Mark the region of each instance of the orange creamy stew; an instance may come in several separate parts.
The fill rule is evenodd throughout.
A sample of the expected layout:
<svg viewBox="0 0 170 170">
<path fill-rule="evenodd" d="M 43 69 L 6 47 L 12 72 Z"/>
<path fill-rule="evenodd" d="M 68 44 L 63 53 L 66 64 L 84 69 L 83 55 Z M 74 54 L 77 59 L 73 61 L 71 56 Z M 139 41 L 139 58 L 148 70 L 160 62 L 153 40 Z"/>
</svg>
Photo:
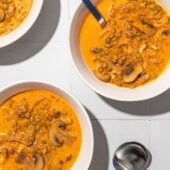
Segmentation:
<svg viewBox="0 0 170 170">
<path fill-rule="evenodd" d="M 155 0 L 102 0 L 97 6 L 106 19 L 108 24 L 104 29 L 101 29 L 99 25 L 91 14 L 87 16 L 80 32 L 80 45 L 82 54 L 87 64 L 97 78 L 104 82 L 110 83 L 122 87 L 134 88 L 145 84 L 157 78 L 164 71 L 168 64 L 170 59 L 170 16 L 164 8 Z"/>
<path fill-rule="evenodd" d="M 29 13 L 31 9 L 33 1 L 34 0 L 0 0 L 0 36 L 1 36 L 10 32 L 18 27 L 25 19 Z"/>
<path fill-rule="evenodd" d="M 62 98 L 51 92 L 42 90 L 34 90 L 21 93 L 8 99 L 7 101 L 0 105 L 0 170 L 70 170 L 72 166 L 76 160 L 80 151 L 82 137 L 80 125 L 75 113 L 69 104 Z"/>
</svg>

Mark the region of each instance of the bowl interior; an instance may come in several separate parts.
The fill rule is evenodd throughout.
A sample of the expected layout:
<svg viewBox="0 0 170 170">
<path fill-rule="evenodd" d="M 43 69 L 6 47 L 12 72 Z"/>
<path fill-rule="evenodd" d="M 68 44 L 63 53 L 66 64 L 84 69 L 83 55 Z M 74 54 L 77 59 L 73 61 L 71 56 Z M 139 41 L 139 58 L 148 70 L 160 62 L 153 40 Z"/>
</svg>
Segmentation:
<svg viewBox="0 0 170 170">
<path fill-rule="evenodd" d="M 23 36 L 32 26 L 38 17 L 42 7 L 43 3 L 44 0 L 33 0 L 32 8 L 31 9 L 28 15 L 22 23 L 14 30 L 9 33 L 4 35 L 0 37 L 0 48 L 1 48 L 10 44 L 14 42 Z"/>
<path fill-rule="evenodd" d="M 93 150 L 93 133 L 91 123 L 86 111 L 85 110 L 77 100 L 72 96 L 63 90 L 54 86 L 48 84 L 37 82 L 25 82 L 27 83 L 22 83 L 11 86 L 7 88 L 6 88 L 0 92 L 0 104 L 1 104 L 6 100 L 12 96 L 18 94 L 18 93 L 30 90 L 42 89 L 54 92 L 55 93 L 63 98 L 70 103 L 75 112 L 76 113 L 80 123 L 82 131 L 82 145 L 79 156 L 78 157 L 75 163 L 72 168 L 74 170 L 78 170 L 82 169 L 83 166 L 85 168 L 83 169 L 88 169 L 89 166 L 92 158 Z"/>
<path fill-rule="evenodd" d="M 106 97 L 109 98 L 121 101 L 136 101 L 148 99 L 156 96 L 162 93 L 168 89 L 170 85 L 170 81 L 169 77 L 170 73 L 170 69 L 169 67 L 162 73 L 160 77 L 153 81 L 143 86 L 134 89 L 122 88 L 109 84 L 104 83 L 96 78 L 86 64 L 84 60 L 80 50 L 79 37 L 80 31 L 85 18 L 89 12 L 88 11 L 86 7 L 85 7 L 82 3 L 74 15 L 70 29 L 70 47 L 73 61 L 76 68 L 80 76 L 85 82 L 88 85 L 95 91 L 101 95 Z M 93 2 L 98 2 L 98 0 L 97 0 Z"/>
</svg>

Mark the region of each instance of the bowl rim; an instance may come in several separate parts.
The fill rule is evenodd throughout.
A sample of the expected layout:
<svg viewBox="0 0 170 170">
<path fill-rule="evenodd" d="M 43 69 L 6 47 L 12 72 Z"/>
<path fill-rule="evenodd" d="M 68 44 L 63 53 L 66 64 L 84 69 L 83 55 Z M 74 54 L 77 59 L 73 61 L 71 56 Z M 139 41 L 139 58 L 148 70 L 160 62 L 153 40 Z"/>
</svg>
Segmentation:
<svg viewBox="0 0 170 170">
<path fill-rule="evenodd" d="M 8 97 L 4 97 L 6 98 L 6 100 L 2 99 L 2 103 L 4 102 L 11 97 L 17 94 L 21 93 L 25 91 L 29 91 L 29 89 L 26 87 L 26 90 L 20 89 L 22 90 L 13 90 L 16 88 L 24 86 L 29 86 L 29 85 L 34 86 L 42 86 L 40 89 L 53 89 L 59 92 L 64 95 L 64 100 L 66 100 L 74 110 L 74 107 L 67 101 L 70 100 L 74 102 L 77 107 L 78 108 L 80 109 L 80 113 L 78 115 L 77 112 L 76 111 L 76 115 L 79 120 L 81 129 L 83 135 L 83 131 L 87 131 L 82 129 L 82 126 L 79 118 L 81 117 L 79 115 L 81 115 L 84 117 L 86 124 L 87 127 L 88 125 L 88 135 L 90 136 L 89 140 L 91 145 L 86 147 L 90 148 L 89 152 L 88 153 L 87 152 L 88 156 L 84 155 L 81 155 L 82 150 L 83 138 L 79 154 L 76 160 L 72 166 L 71 169 L 74 170 L 80 170 L 77 167 L 77 161 L 79 160 L 80 156 L 86 158 L 85 166 L 87 166 L 82 170 L 84 170 L 88 169 L 91 163 L 93 155 L 94 149 L 94 136 L 92 124 L 89 116 L 87 112 L 83 106 L 77 99 L 77 98 L 73 96 L 70 92 L 52 83 L 48 83 L 44 81 L 30 81 L 26 80 L 24 81 L 17 81 L 17 82 L 6 85 L 5 86 L 0 88 L 0 96 L 1 98 L 1 94 L 5 93 L 11 90 L 12 90 L 14 94 L 8 94 Z M 39 89 L 37 88 L 37 87 L 35 88 L 30 88 L 30 90 Z M 55 92 L 51 90 L 54 94 Z M 81 165 L 78 165 L 79 168 Z M 85 161 L 85 159 L 82 160 Z"/>
<path fill-rule="evenodd" d="M 15 42 L 26 34 L 31 28 L 34 24 L 38 18 L 38 17 L 40 14 L 44 1 L 45 0 L 33 0 L 31 9 L 30 10 L 27 17 L 24 20 L 20 25 L 10 32 L 4 35 L 0 36 L 0 48 L 2 48 L 11 44 Z"/>
<path fill-rule="evenodd" d="M 78 15 L 81 11 L 82 14 L 83 9 L 85 14 L 85 11 L 88 15 L 89 13 L 89 12 L 86 8 L 83 3 L 80 3 L 77 7 L 71 18 L 71 22 L 69 26 L 69 46 L 71 58 L 72 63 L 76 71 L 83 82 L 94 91 L 100 95 L 104 97 L 109 99 L 114 100 L 125 102 L 129 102 L 140 101 L 151 99 L 157 96 L 158 96 L 166 91 L 170 88 L 170 82 L 169 82 L 165 85 L 164 83 L 163 87 L 155 92 L 145 93 L 145 95 L 141 96 L 137 95 L 139 96 L 132 95 L 131 97 L 130 95 L 122 98 L 118 96 L 114 96 L 111 94 L 107 94 L 103 91 L 102 90 L 95 87 L 95 85 L 88 81 L 82 73 L 76 62 L 76 57 L 81 57 L 86 66 L 86 70 L 91 72 L 92 75 L 89 74 L 89 76 L 94 76 L 91 71 L 88 67 L 84 60 L 82 55 L 78 56 L 75 56 L 73 48 L 79 49 L 80 51 L 80 46 L 76 46 L 73 42 L 73 33 L 75 26 L 75 20 L 77 19 Z M 97 81 L 100 81 L 102 85 L 103 84 L 104 84 L 108 86 L 112 86 L 112 88 L 118 89 L 124 91 L 132 91 L 130 92 L 140 89 L 148 87 L 148 85 L 156 84 L 153 82 L 155 82 L 165 75 L 165 74 L 170 73 L 170 68 L 168 65 L 167 67 L 160 76 L 156 79 L 150 82 L 145 85 L 141 86 L 138 87 L 133 89 L 121 87 L 116 86 L 109 83 L 104 83 L 99 80 L 95 77 Z M 92 0 L 95 2 L 93 3 L 97 3 L 100 1 L 98 0 Z"/>
</svg>

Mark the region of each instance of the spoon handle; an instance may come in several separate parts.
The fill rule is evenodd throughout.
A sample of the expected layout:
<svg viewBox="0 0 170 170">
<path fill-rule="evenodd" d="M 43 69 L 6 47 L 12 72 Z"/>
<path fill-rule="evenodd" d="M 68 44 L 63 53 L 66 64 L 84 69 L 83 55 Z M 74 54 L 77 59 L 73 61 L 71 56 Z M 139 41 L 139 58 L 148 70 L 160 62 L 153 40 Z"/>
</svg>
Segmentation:
<svg viewBox="0 0 170 170">
<path fill-rule="evenodd" d="M 90 0 L 82 0 L 83 2 L 87 7 L 92 14 L 97 20 L 102 28 L 106 25 L 106 22 L 104 18 L 97 9 L 92 3 Z"/>
</svg>

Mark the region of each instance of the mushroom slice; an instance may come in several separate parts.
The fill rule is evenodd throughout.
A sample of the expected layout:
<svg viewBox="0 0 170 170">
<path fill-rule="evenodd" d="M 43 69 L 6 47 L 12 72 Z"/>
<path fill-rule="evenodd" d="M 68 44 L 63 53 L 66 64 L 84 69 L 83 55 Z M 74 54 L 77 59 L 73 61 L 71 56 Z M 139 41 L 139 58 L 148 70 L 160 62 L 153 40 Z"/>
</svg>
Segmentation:
<svg viewBox="0 0 170 170">
<path fill-rule="evenodd" d="M 15 161 L 15 162 L 19 164 L 23 164 L 25 166 L 29 168 L 29 170 L 33 170 L 34 168 L 34 163 L 30 156 L 29 157 L 26 153 L 22 152 L 19 152 L 21 153 L 18 153 L 16 158 Z"/>
<path fill-rule="evenodd" d="M 23 164 L 26 168 L 27 166 L 29 170 L 41 170 L 43 169 L 45 164 L 44 159 L 38 154 L 33 155 L 35 156 L 30 156 L 29 154 L 24 152 L 20 152 L 19 154 L 18 152 L 17 158 L 16 156 L 15 162 L 19 164 Z"/>
<path fill-rule="evenodd" d="M 51 126 L 49 132 L 49 138 L 51 142 L 55 145 L 59 147 L 63 145 L 65 142 L 66 144 L 74 142 L 75 138 L 66 131 L 66 127 L 65 122 L 60 119 L 59 119 L 55 121 L 54 121 Z"/>
<path fill-rule="evenodd" d="M 145 82 L 149 80 L 150 76 L 150 75 L 146 73 L 144 74 L 140 77 L 140 82 L 144 83 Z"/>
<path fill-rule="evenodd" d="M 170 29 L 164 29 L 163 31 L 162 29 L 162 34 L 168 36 L 170 35 Z"/>
<path fill-rule="evenodd" d="M 129 83 L 134 82 L 143 71 L 143 68 L 141 63 L 137 63 L 136 65 L 133 65 L 124 70 L 123 77 L 123 81 L 127 83 Z"/>
<path fill-rule="evenodd" d="M 36 154 L 35 154 L 34 158 L 35 156 L 35 160 L 34 164 L 35 166 L 35 170 L 42 170 L 43 169 L 45 164 L 44 159 L 40 156 L 42 155 Z"/>
<path fill-rule="evenodd" d="M 68 133 L 69 132 L 63 131 L 59 131 L 59 134 L 58 134 L 63 140 L 65 144 L 70 144 L 74 142 L 76 138 L 76 137 L 73 136 Z"/>
</svg>

